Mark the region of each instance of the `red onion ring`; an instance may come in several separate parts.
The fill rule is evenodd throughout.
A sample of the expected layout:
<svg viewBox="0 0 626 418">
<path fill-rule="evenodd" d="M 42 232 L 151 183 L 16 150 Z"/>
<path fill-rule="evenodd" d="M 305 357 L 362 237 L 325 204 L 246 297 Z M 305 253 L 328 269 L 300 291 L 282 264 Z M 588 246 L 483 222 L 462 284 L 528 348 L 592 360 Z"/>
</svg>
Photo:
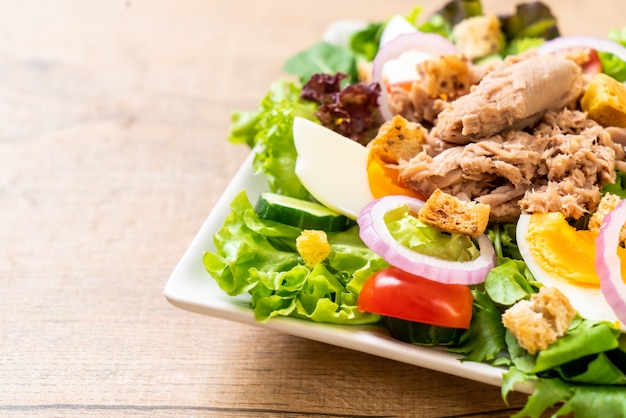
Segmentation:
<svg viewBox="0 0 626 418">
<path fill-rule="evenodd" d="M 590 48 L 599 51 L 613 54 L 622 60 L 626 62 L 626 48 L 617 42 L 607 39 L 592 36 L 582 35 L 573 35 L 571 36 L 562 36 L 546 41 L 537 48 L 537 53 L 541 55 L 548 55 L 560 51 L 573 48 Z"/>
<path fill-rule="evenodd" d="M 387 89 L 382 80 L 382 70 L 384 65 L 387 61 L 399 58 L 404 52 L 411 51 L 416 51 L 435 56 L 451 55 L 459 52 L 454 44 L 439 34 L 421 32 L 417 31 L 413 33 L 407 33 L 399 35 L 381 47 L 373 61 L 372 76 L 372 81 L 380 83 L 381 89 L 381 93 L 379 97 L 379 106 L 381 115 L 384 120 L 390 120 L 393 116 L 389 110 L 387 105 L 388 97 Z"/>
<path fill-rule="evenodd" d="M 616 250 L 619 244 L 619 237 L 622 226 L 626 221 L 626 200 L 622 200 L 612 211 L 605 215 L 596 240 L 596 252 L 595 265 L 596 271 L 600 280 L 600 288 L 607 302 L 611 307 L 618 318 L 623 324 L 626 324 L 626 284 L 621 275 L 621 262 Z"/>
<path fill-rule="evenodd" d="M 444 260 L 416 252 L 404 246 L 394 239 L 384 221 L 384 214 L 406 203 L 412 212 L 418 212 L 425 202 L 408 196 L 393 195 L 383 197 L 371 202 L 362 209 L 357 220 L 360 230 L 360 237 L 367 246 L 390 264 L 410 273 L 435 281 L 448 284 L 458 284 L 471 285 L 483 282 L 487 274 L 495 265 L 496 258 L 495 251 L 491 242 L 486 235 L 482 235 L 477 238 L 480 256 L 472 261 L 461 262 Z"/>
</svg>

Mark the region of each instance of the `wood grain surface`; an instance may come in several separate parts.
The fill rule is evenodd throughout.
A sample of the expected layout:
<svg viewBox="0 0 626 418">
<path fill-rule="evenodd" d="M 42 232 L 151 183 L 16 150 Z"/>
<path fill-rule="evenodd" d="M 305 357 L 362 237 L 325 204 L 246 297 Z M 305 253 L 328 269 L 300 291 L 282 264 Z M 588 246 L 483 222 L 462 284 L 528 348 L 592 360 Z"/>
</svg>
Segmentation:
<svg viewBox="0 0 626 418">
<path fill-rule="evenodd" d="M 512 394 L 508 407 L 502 400 L 499 388 L 312 341 L 183 311 L 168 304 L 162 294 L 167 278 L 249 150 L 226 141 L 232 109 L 253 109 L 272 81 L 282 76 L 281 65 L 287 57 L 317 41 L 327 25 L 339 18 L 378 20 L 410 10 L 417 2 L 394 0 L 295 1 L 129 0 L 1 0 L 0 9 L 0 417 L 89 416 L 318 417 L 508 417 L 523 405 L 527 395 Z M 614 0 L 549 1 L 564 32 L 603 35 L 626 22 L 626 5 Z M 512 1 L 483 1 L 486 11 L 512 11 Z M 427 12 L 442 3 L 422 0 Z"/>
</svg>

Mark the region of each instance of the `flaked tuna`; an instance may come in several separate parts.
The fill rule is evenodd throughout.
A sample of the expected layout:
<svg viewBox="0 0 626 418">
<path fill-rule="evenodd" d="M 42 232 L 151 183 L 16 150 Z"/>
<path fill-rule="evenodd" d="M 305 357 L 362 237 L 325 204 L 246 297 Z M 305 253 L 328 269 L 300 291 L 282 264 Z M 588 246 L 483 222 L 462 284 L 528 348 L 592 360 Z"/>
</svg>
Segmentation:
<svg viewBox="0 0 626 418">
<path fill-rule="evenodd" d="M 580 67 L 570 59 L 552 56 L 534 56 L 488 73 L 470 93 L 448 104 L 438 115 L 433 134 L 443 140 L 457 144 L 465 144 L 510 130 L 520 130 L 534 124 L 548 112 L 576 104 L 583 92 L 583 82 Z"/>
</svg>

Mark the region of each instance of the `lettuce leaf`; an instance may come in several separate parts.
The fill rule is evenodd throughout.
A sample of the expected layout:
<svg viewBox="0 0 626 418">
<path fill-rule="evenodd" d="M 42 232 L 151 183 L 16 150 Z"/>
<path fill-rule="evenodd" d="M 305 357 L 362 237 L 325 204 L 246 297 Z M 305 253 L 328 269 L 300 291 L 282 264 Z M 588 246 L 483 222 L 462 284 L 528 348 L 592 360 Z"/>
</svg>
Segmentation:
<svg viewBox="0 0 626 418">
<path fill-rule="evenodd" d="M 469 236 L 462 234 L 449 234 L 426 224 L 420 221 L 417 217 L 410 215 L 410 208 L 406 205 L 402 205 L 384 214 L 384 218 L 390 233 L 398 242 L 418 253 L 452 261 L 470 261 L 478 257 L 479 251 Z"/>
<path fill-rule="evenodd" d="M 623 386 L 595 385 L 581 385 L 571 384 L 557 378 L 539 378 L 534 375 L 524 373 L 512 366 L 503 376 L 502 389 L 502 395 L 505 400 L 516 384 L 524 384 L 529 383 L 535 385 L 535 390 L 529 397 L 523 409 L 513 415 L 513 418 L 524 417 L 538 418 L 544 416 L 544 412 L 549 408 L 554 407 L 562 402 L 562 406 L 551 416 L 558 417 L 574 413 L 577 418 L 611 417 L 620 418 L 626 417 L 626 391 Z"/>
<path fill-rule="evenodd" d="M 626 81 L 626 62 L 621 60 L 620 58 L 610 53 L 598 51 L 598 53 L 601 63 L 603 72 L 621 82 Z M 608 38 L 626 47 L 626 27 L 619 29 L 614 29 L 609 32 Z"/>
<path fill-rule="evenodd" d="M 489 226 L 485 233 L 493 243 L 496 254 L 499 257 L 511 258 L 518 260 L 523 260 L 517 244 L 516 235 L 516 223 L 511 223 L 503 224 L 495 223 L 493 225 Z"/>
<path fill-rule="evenodd" d="M 348 75 L 341 73 L 332 74 L 322 73 L 315 73 L 302 87 L 301 99 L 318 103 L 318 109 L 315 115 L 324 126 L 342 135 L 365 145 L 376 136 L 381 122 L 378 110 L 378 100 L 381 90 L 379 83 L 366 83 L 362 82 L 347 85 L 342 87 L 342 82 Z"/>
<path fill-rule="evenodd" d="M 618 171 L 616 174 L 616 179 L 615 183 L 611 184 L 607 184 L 603 186 L 601 190 L 603 194 L 606 193 L 611 193 L 616 195 L 622 198 L 626 198 L 626 172 Z"/>
<path fill-rule="evenodd" d="M 262 172 L 266 177 L 271 191 L 305 200 L 312 200 L 310 195 L 295 174 L 295 166 L 297 154 L 293 140 L 292 124 L 294 119 L 297 115 L 315 121 L 314 112 L 318 109 L 314 103 L 306 102 L 300 99 L 301 86 L 296 82 L 280 81 L 273 84 L 267 94 L 260 103 L 258 109 L 252 112 L 238 111 L 233 113 L 229 142 L 236 144 L 245 144 L 254 149 L 255 153 L 253 165 L 257 172 Z"/>
<path fill-rule="evenodd" d="M 365 61 L 373 61 L 379 49 L 380 41 L 383 31 L 386 25 L 386 22 L 371 22 L 363 29 L 354 33 L 349 40 L 349 46 L 351 50 Z"/>
<path fill-rule="evenodd" d="M 358 82 L 358 73 L 357 64 L 358 58 L 357 54 L 347 48 L 324 41 L 319 42 L 287 59 L 283 66 L 283 70 L 287 73 L 299 77 L 300 81 L 304 82 L 310 78 L 313 74 L 320 73 L 328 74 L 343 73 L 348 75 L 351 82 Z"/>
<path fill-rule="evenodd" d="M 505 329 L 501 320 L 501 314 L 496 306 L 486 293 L 475 288 L 472 292 L 474 299 L 473 314 L 469 329 L 461 337 L 458 345 L 448 348 L 448 351 L 466 356 L 460 360 L 465 361 L 483 362 L 495 365 L 502 364 L 501 359 L 506 347 L 505 336 Z"/>
<path fill-rule="evenodd" d="M 520 260 L 508 259 L 499 259 L 498 265 L 489 272 L 485 279 L 485 289 L 490 298 L 497 304 L 508 307 L 521 300 L 528 299 L 531 294 L 536 293 L 538 284 L 534 281 L 534 277 L 524 262 Z"/>
<path fill-rule="evenodd" d="M 440 16 L 451 28 L 463 20 L 475 16 L 479 16 L 483 14 L 481 0 L 450 0 L 442 7 L 433 13 L 434 16 Z"/>
<path fill-rule="evenodd" d="M 541 2 L 526 2 L 516 5 L 515 14 L 500 16 L 501 27 L 507 41 L 509 42 L 515 39 L 534 38 L 552 39 L 560 35 L 557 25 L 557 20 L 551 11 L 549 7 Z"/>
<path fill-rule="evenodd" d="M 571 362 L 582 359 L 588 356 L 613 350 L 619 346 L 618 339 L 620 332 L 610 324 L 603 322 L 596 322 L 584 320 L 575 328 L 570 330 L 562 337 L 548 347 L 537 354 L 535 366 L 532 372 L 538 373 L 559 367 L 567 367 L 568 363 L 571 367 Z M 598 382 L 588 381 L 584 383 L 600 383 Z"/>
<path fill-rule="evenodd" d="M 378 270 L 388 266 L 386 262 L 366 247 L 358 236 L 358 228 L 354 227 L 344 232 L 327 233 L 332 252 L 325 261 L 311 268 L 305 266 L 300 255 L 295 251 L 295 241 L 302 231 L 298 228 L 258 218 L 244 190 L 231 201 L 231 214 L 227 216 L 222 227 L 214 236 L 215 252 L 204 252 L 203 259 L 204 267 L 226 294 L 234 296 L 248 292 L 251 296 L 250 303 L 257 321 L 264 322 L 276 316 L 291 316 L 309 319 L 313 321 L 340 324 L 363 324 L 379 322 L 381 316 L 359 312 L 356 306 L 357 298 L 365 280 Z"/>
</svg>

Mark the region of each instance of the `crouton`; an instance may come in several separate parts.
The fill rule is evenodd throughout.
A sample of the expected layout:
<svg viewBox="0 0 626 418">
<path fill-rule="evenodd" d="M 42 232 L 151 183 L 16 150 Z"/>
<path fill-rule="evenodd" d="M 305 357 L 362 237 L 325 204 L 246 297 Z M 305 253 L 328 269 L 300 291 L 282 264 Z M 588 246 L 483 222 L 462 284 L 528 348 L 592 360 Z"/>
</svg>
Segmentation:
<svg viewBox="0 0 626 418">
<path fill-rule="evenodd" d="M 327 238 L 327 234 L 321 230 L 303 230 L 296 240 L 296 248 L 298 252 L 302 257 L 304 262 L 309 268 L 313 268 L 317 264 L 325 260 L 331 252 L 331 248 Z"/>
<path fill-rule="evenodd" d="M 581 100 L 581 108 L 587 113 L 589 117 L 605 127 L 612 126 L 626 128 L 626 86 L 606 74 L 598 73 L 593 78 L 587 88 Z"/>
<path fill-rule="evenodd" d="M 418 213 L 418 217 L 422 222 L 426 223 L 446 232 L 463 234 L 475 237 L 483 234 L 488 224 L 490 212 L 490 205 L 472 201 L 463 201 L 456 197 L 440 190 L 436 189 L 427 200 Z"/>
<path fill-rule="evenodd" d="M 418 82 L 422 85 L 425 91 L 430 98 L 442 98 L 445 100 L 452 100 L 470 92 L 470 88 L 474 83 L 473 74 L 470 70 L 470 63 L 466 57 L 460 54 L 443 56 L 438 58 L 428 59 L 422 62 L 417 65 L 417 70 L 420 77 Z"/>
<path fill-rule="evenodd" d="M 532 295 L 530 299 L 518 302 L 504 312 L 502 319 L 504 325 L 517 340 L 519 344 L 531 354 L 535 354 L 540 351 L 545 349 L 566 333 L 576 312 L 567 297 L 555 287 L 544 287 L 540 288 L 539 293 Z"/>
<path fill-rule="evenodd" d="M 428 131 L 418 123 L 410 122 L 400 115 L 396 115 L 393 119 L 384 123 L 379 129 L 377 136 L 370 142 L 369 147 L 370 158 L 376 156 L 382 161 L 387 164 L 397 164 L 402 161 L 407 161 L 421 151 Z"/>
<path fill-rule="evenodd" d="M 455 39 L 455 44 L 468 58 L 473 59 L 483 57 L 500 52 L 502 43 L 502 34 L 498 17 L 495 15 L 482 15 L 468 18 L 458 23 L 453 29 L 453 35 Z"/>
<path fill-rule="evenodd" d="M 602 198 L 596 210 L 591 217 L 588 224 L 588 229 L 592 231 L 598 232 L 602 224 L 605 215 L 607 214 L 615 208 L 622 199 L 618 196 L 610 193 L 606 193 Z M 622 242 L 626 241 L 626 224 L 621 227 L 619 240 Z"/>
</svg>

